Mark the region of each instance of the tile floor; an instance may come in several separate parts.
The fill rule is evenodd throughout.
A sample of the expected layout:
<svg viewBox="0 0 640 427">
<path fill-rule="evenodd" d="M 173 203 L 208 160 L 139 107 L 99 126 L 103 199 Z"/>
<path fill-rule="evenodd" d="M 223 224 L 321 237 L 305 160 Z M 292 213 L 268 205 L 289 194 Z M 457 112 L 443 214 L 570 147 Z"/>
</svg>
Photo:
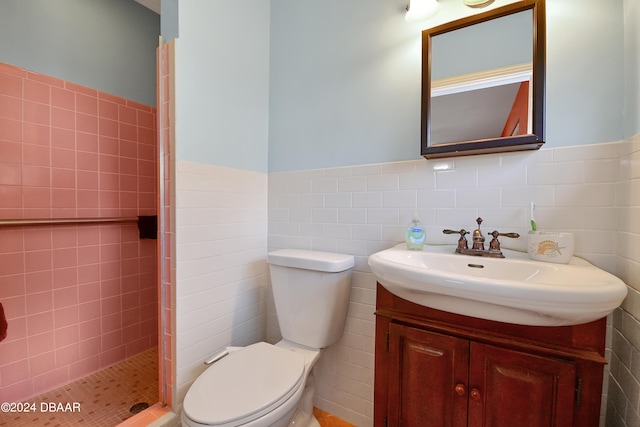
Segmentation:
<svg viewBox="0 0 640 427">
<path fill-rule="evenodd" d="M 158 401 L 158 362 L 157 347 L 141 353 L 116 365 L 44 394 L 31 399 L 26 403 L 35 404 L 36 411 L 22 414 L 0 412 L 0 427 L 35 427 L 39 426 L 50 427 L 82 426 L 93 427 L 113 427 L 135 415 L 130 410 L 136 403 L 143 402 L 153 405 Z M 314 414 L 322 427 L 354 427 L 353 425 L 315 407 Z M 43 406 L 49 408 L 52 403 L 57 411 L 42 411 Z M 58 409 L 71 410 L 64 412 Z M 79 406 L 80 410 L 74 410 Z"/>
<path fill-rule="evenodd" d="M 314 415 L 318 421 L 321 427 L 355 427 L 354 425 L 347 422 L 339 418 L 317 408 L 314 408 Z"/>
<path fill-rule="evenodd" d="M 13 413 L 0 412 L 0 427 L 34 427 L 38 426 L 57 427 L 71 426 L 104 427 L 112 427 L 134 415 L 130 410 L 136 403 L 143 402 L 153 405 L 158 401 L 158 362 L 157 347 L 141 353 L 113 366 L 72 383 L 31 399 L 27 402 L 35 405 L 35 412 L 17 414 Z M 52 403 L 55 410 L 63 409 L 67 412 L 49 410 Z"/>
</svg>

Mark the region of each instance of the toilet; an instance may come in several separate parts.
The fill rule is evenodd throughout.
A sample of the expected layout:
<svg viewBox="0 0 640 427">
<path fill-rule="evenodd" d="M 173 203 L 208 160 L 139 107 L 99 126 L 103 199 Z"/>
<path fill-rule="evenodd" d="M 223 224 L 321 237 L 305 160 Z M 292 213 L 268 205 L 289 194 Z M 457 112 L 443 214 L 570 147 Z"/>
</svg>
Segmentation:
<svg viewBox="0 0 640 427">
<path fill-rule="evenodd" d="M 343 334 L 351 286 L 351 270 L 355 263 L 352 255 L 292 249 L 280 249 L 267 254 L 276 313 L 283 339 L 275 345 L 261 342 L 244 347 L 229 347 L 194 382 L 185 396 L 181 418 L 184 427 L 236 427 L 320 427 L 313 414 L 314 379 L 312 370 L 323 349 L 336 342 Z"/>
</svg>

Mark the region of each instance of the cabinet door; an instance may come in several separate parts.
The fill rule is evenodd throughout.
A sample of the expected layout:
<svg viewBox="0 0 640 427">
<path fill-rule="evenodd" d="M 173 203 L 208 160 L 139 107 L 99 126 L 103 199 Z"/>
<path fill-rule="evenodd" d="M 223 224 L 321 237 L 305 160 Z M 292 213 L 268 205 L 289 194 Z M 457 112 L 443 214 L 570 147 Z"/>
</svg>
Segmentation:
<svg viewBox="0 0 640 427">
<path fill-rule="evenodd" d="M 462 427 L 467 425 L 467 388 L 469 353 L 469 341 L 438 334 L 402 325 L 391 323 L 389 329 L 389 358 L 388 425 L 407 427 Z"/>
<path fill-rule="evenodd" d="M 469 395 L 469 427 L 565 427 L 573 425 L 573 414 L 576 373 L 574 364 L 556 359 L 542 357 L 472 342 L 470 354 Z"/>
</svg>

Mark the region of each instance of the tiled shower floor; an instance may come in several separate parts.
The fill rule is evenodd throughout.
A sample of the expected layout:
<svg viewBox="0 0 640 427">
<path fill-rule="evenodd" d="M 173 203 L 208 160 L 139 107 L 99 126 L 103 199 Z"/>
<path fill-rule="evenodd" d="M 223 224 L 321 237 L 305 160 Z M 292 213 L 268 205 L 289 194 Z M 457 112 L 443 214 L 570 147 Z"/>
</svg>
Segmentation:
<svg viewBox="0 0 640 427">
<path fill-rule="evenodd" d="M 37 412 L 20 414 L 0 412 L 0 427 L 45 426 L 50 427 L 63 426 L 112 427 L 132 416 L 130 408 L 137 403 L 144 402 L 152 405 L 158 401 L 158 360 L 157 347 L 141 353 L 116 365 L 44 394 L 28 400 L 36 405 Z M 80 412 L 40 412 L 42 402 L 50 402 L 56 404 L 79 403 Z"/>
</svg>

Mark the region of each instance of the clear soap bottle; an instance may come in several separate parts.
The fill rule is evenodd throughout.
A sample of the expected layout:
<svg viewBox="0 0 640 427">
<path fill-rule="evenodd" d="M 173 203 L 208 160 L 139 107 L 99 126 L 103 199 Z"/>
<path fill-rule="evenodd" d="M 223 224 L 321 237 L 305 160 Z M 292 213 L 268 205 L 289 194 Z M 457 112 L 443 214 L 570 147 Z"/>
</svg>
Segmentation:
<svg viewBox="0 0 640 427">
<path fill-rule="evenodd" d="M 413 220 L 409 225 L 407 229 L 406 236 L 406 241 L 407 249 L 412 250 L 423 250 L 426 234 L 424 229 L 418 218 L 414 216 Z"/>
</svg>

